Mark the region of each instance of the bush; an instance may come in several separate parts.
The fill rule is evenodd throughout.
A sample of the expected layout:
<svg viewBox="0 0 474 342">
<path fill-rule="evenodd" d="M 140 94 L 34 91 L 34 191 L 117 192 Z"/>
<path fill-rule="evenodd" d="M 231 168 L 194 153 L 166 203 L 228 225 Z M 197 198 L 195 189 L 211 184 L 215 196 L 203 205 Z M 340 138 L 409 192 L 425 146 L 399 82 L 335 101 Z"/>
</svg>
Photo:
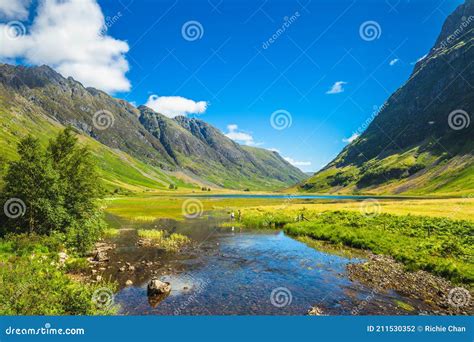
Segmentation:
<svg viewBox="0 0 474 342">
<path fill-rule="evenodd" d="M 66 234 L 66 245 L 81 255 L 85 254 L 92 248 L 94 244 L 101 236 L 105 230 L 106 224 L 102 217 L 102 214 L 98 212 L 95 215 L 88 218 L 73 222 L 68 228 Z"/>
<path fill-rule="evenodd" d="M 117 307 L 98 307 L 93 298 L 95 290 L 101 287 L 110 285 L 100 284 L 88 285 L 73 281 L 65 274 L 51 264 L 52 260 L 43 255 L 33 257 L 15 257 L 0 268 L 0 311 L 0 315 L 102 315 L 116 312 Z"/>
</svg>

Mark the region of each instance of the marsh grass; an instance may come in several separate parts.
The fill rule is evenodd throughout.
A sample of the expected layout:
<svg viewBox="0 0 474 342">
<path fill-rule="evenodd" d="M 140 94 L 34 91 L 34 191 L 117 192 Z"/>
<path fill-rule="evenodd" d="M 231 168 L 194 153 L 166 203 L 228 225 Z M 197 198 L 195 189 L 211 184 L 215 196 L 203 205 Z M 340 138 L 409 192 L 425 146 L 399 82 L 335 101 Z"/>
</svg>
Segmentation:
<svg viewBox="0 0 474 342">
<path fill-rule="evenodd" d="M 116 228 L 106 228 L 103 232 L 102 236 L 105 238 L 111 238 L 116 237 L 120 234 L 120 230 Z"/>
<path fill-rule="evenodd" d="M 175 233 L 170 234 L 163 230 L 139 229 L 138 232 L 138 236 L 145 240 L 149 240 L 153 246 L 163 249 L 169 252 L 177 252 L 183 247 L 190 244 L 191 240 L 186 236 L 181 234 Z"/>
<path fill-rule="evenodd" d="M 287 234 L 297 237 L 306 237 L 316 240 L 326 241 L 336 245 L 343 245 L 355 248 L 372 251 L 373 253 L 389 255 L 406 266 L 410 270 L 422 269 L 441 276 L 456 282 L 472 284 L 474 280 L 474 266 L 472 258 L 474 254 L 474 223 L 468 221 L 408 215 L 402 216 L 383 214 L 373 217 L 369 217 L 362 214 L 348 211 L 318 212 L 306 210 L 304 215 L 309 221 L 295 222 L 295 212 L 282 210 L 277 212 L 261 210 L 244 210 L 242 222 L 246 227 L 255 228 L 282 228 Z"/>
</svg>

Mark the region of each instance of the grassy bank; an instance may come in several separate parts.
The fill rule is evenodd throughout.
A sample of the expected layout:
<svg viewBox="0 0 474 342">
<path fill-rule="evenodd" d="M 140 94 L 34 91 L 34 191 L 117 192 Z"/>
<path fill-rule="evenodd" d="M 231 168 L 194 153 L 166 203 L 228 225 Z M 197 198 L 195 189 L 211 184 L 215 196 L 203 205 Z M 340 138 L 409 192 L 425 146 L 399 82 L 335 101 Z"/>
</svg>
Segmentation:
<svg viewBox="0 0 474 342">
<path fill-rule="evenodd" d="M 90 284 L 79 280 L 77 274 L 88 268 L 88 261 L 72 254 L 62 261 L 60 253 L 65 252 L 62 236 L 23 235 L 11 235 L 0 240 L 0 315 L 103 315 L 116 313 L 116 307 L 101 305 L 98 295 L 103 288 L 114 289 L 114 285 L 106 282 Z"/>
<path fill-rule="evenodd" d="M 474 223 L 464 220 L 454 220 L 447 218 L 440 218 L 423 216 L 382 214 L 370 216 L 355 212 L 343 211 L 330 211 L 322 212 L 314 210 L 283 209 L 278 211 L 265 208 L 243 210 L 242 224 L 247 227 L 274 227 L 283 228 L 287 234 L 299 237 L 305 237 L 372 251 L 373 253 L 389 255 L 412 270 L 422 269 L 456 282 L 470 284 L 474 284 L 474 265 L 472 259 L 474 252 Z M 304 212 L 304 221 L 295 222 L 297 216 Z"/>
</svg>

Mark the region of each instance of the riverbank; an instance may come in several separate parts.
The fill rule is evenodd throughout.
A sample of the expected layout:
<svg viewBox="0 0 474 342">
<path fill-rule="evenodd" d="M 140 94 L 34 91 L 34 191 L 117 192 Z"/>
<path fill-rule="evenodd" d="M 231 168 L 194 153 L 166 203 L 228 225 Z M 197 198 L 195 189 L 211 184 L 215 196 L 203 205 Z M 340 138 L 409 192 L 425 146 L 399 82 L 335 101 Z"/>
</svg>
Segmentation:
<svg viewBox="0 0 474 342">
<path fill-rule="evenodd" d="M 118 309 L 111 300 L 116 287 L 115 283 L 100 278 L 89 276 L 90 263 L 87 259 L 67 250 L 61 235 L 43 236 L 32 234 L 22 234 L 18 235 L 10 235 L 0 240 L 0 315 L 111 315 L 116 313 Z"/>
<path fill-rule="evenodd" d="M 412 215 L 401 216 L 375 212 L 361 213 L 347 211 L 323 212 L 310 210 L 305 208 L 298 210 L 292 207 L 291 209 L 282 209 L 278 211 L 260 208 L 243 210 L 241 225 L 252 228 L 261 227 L 265 228 L 276 227 L 293 236 L 299 237 L 304 236 L 317 240 L 321 240 L 365 250 L 369 250 L 376 254 L 389 255 L 399 262 L 403 263 L 409 270 L 425 270 L 431 273 L 444 277 L 452 281 L 472 285 L 474 281 L 474 266 L 470 256 L 474 255 L 474 243 L 472 233 L 474 229 L 474 222 Z"/>
</svg>

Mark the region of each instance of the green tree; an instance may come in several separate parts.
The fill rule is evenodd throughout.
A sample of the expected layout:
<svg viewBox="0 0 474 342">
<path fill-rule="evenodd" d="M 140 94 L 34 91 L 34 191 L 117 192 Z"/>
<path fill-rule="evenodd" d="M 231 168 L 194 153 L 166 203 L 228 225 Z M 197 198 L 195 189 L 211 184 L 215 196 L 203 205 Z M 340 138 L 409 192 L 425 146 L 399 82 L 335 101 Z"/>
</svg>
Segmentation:
<svg viewBox="0 0 474 342">
<path fill-rule="evenodd" d="M 48 156 L 51 160 L 55 169 L 58 173 L 60 186 L 64 200 L 64 206 L 71 220 L 77 220 L 86 219 L 94 215 L 97 208 L 97 200 L 103 192 L 95 166 L 88 148 L 78 146 L 77 139 L 71 127 L 67 127 L 64 131 L 59 134 L 55 139 L 50 141 L 48 148 Z"/>
<path fill-rule="evenodd" d="M 96 168 L 92 159 L 91 153 L 87 147 L 79 147 L 76 135 L 71 127 L 67 127 L 64 131 L 59 134 L 55 139 L 50 141 L 48 148 L 48 155 L 58 173 L 58 180 L 64 201 L 64 208 L 68 215 L 66 231 L 68 244 L 76 249 L 81 253 L 85 253 L 99 237 L 105 226 L 101 212 L 98 206 L 98 200 L 103 193 L 103 191 Z"/>
<path fill-rule="evenodd" d="M 56 230 L 60 230 L 63 226 L 66 215 L 63 205 L 63 201 L 58 181 L 59 177 L 57 172 L 53 169 L 50 161 L 40 147 L 38 140 L 29 136 L 20 141 L 18 148 L 19 160 L 10 162 L 5 179 L 5 186 L 2 201 L 4 208 L 2 215 L 3 226 L 7 227 L 10 231 L 48 234 Z M 9 201 L 12 201 L 8 206 Z"/>
<path fill-rule="evenodd" d="M 12 207 L 12 216 L 5 209 L 1 220 L 6 222 L 0 226 L 6 228 L 5 232 L 23 232 L 43 234 L 50 234 L 54 232 L 64 233 L 66 237 L 66 243 L 80 253 L 85 253 L 99 237 L 105 226 L 102 213 L 99 207 L 98 200 L 103 192 L 99 179 L 90 151 L 85 147 L 80 147 L 72 128 L 67 128 L 54 139 L 50 141 L 46 153 L 41 149 L 37 140 L 31 137 L 27 137 L 21 141 L 18 147 L 19 160 L 10 163 L 5 180 L 5 189 L 2 199 L 5 206 L 9 200 L 14 200 L 16 207 Z"/>
</svg>

